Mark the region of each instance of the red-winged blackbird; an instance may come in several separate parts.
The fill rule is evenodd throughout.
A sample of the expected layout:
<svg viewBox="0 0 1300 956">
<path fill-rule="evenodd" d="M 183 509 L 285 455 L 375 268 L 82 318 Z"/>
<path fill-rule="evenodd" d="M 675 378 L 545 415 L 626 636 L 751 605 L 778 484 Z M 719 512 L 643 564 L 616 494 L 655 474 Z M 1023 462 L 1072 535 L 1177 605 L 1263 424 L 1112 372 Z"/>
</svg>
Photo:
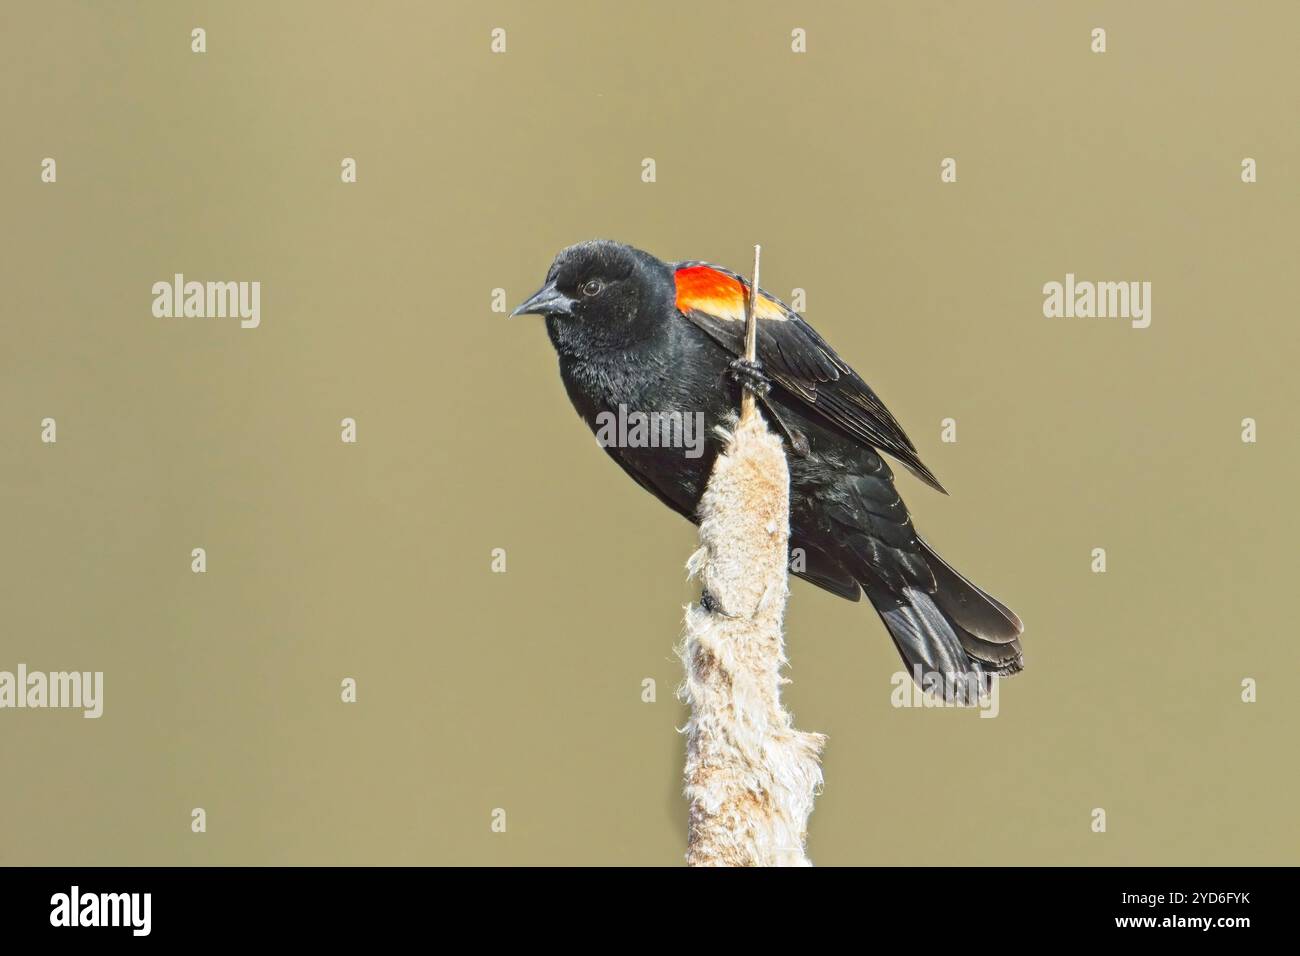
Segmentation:
<svg viewBox="0 0 1300 956">
<path fill-rule="evenodd" d="M 756 303 L 758 369 L 742 362 L 747 283 L 734 272 L 701 262 L 666 263 L 645 252 L 611 241 L 592 241 L 569 247 L 555 258 L 542 288 L 512 313 L 543 315 L 571 402 L 599 438 L 619 415 L 659 413 L 659 423 L 704 413 L 703 447 L 695 457 L 656 441 L 602 441 L 611 457 L 646 490 L 692 521 L 721 443 L 713 428 L 733 418 L 738 405 L 737 383 L 755 390 L 774 430 L 784 435 L 790 470 L 792 572 L 838 596 L 857 601 L 862 590 L 879 612 L 912 676 L 952 693 L 1022 669 L 1021 622 L 1011 610 L 957 573 L 917 534 L 880 451 L 893 456 L 929 486 L 944 491 L 891 413 L 861 377 L 795 312 L 760 288 Z"/>
</svg>

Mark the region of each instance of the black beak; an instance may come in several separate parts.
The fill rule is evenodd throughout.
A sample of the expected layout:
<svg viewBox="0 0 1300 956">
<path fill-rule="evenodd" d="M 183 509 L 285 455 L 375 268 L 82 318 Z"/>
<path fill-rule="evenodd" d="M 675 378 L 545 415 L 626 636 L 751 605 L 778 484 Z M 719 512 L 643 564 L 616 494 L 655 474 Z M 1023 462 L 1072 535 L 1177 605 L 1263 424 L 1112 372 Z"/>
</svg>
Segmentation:
<svg viewBox="0 0 1300 956">
<path fill-rule="evenodd" d="M 557 289 L 552 281 L 521 304 L 509 316 L 514 317 L 527 314 L 544 315 L 567 315 L 571 314 L 574 301 Z"/>
</svg>

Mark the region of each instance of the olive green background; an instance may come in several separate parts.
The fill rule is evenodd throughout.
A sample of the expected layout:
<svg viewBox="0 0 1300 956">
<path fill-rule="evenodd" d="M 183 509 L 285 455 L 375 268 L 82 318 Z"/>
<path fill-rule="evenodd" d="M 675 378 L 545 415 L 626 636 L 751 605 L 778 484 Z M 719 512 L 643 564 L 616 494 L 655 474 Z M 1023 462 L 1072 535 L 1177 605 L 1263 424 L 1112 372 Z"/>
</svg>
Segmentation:
<svg viewBox="0 0 1300 956">
<path fill-rule="evenodd" d="M 890 707 L 896 654 L 872 611 L 794 582 L 788 615 L 789 703 L 801 729 L 827 732 L 826 781 L 809 829 L 812 860 L 828 864 L 1281 864 L 1298 862 L 1295 625 L 1297 79 L 1295 3 L 658 3 L 6 3 L 0 15 L 3 320 L 0 324 L 0 668 L 104 670 L 105 715 L 95 722 L 70 711 L 0 711 L 0 864 L 679 864 L 685 845 L 677 642 L 694 530 L 632 484 L 597 448 L 565 398 L 541 323 L 491 311 L 496 287 L 514 304 L 537 288 L 558 249 L 588 237 L 620 238 L 669 259 L 703 258 L 748 271 L 753 242 L 764 244 L 764 285 L 780 296 L 807 289 L 807 317 L 879 389 L 952 495 L 899 478 L 920 529 L 948 559 L 1023 616 L 1028 671 L 1003 686 L 1000 715 Z M 178 271 L 190 279 L 262 281 L 262 324 L 152 317 L 150 285 Z M 1043 283 L 1079 279 L 1152 281 L 1153 323 L 1042 317 Z M 1089 52 L 1092 27 L 1107 28 L 1109 53 Z M 58 419 L 58 444 L 38 441 L 43 417 Z M 489 53 L 491 28 L 507 29 L 508 53 Z M 190 573 L 191 548 L 207 548 L 209 572 Z M 1259 183 L 1240 182 L 1242 157 L 1259 161 Z M 342 157 L 358 160 L 357 184 L 339 182 Z M 358 419 L 359 443 L 339 441 L 344 416 Z M 958 443 L 939 442 L 942 418 L 958 420 Z M 358 680 L 357 704 L 339 702 L 341 679 Z M 958 159 L 958 183 L 938 181 L 945 156 Z M 1245 416 L 1259 420 L 1258 444 L 1239 440 Z M 1108 573 L 1090 572 L 1092 548 L 1107 548 Z M 189 52 L 194 26 L 207 29 L 208 53 Z M 58 183 L 39 182 L 45 156 L 58 160 Z M 190 832 L 191 807 L 207 810 L 208 832 Z M 792 28 L 807 29 L 808 53 L 790 52 Z M 508 573 L 491 573 L 491 549 L 507 549 Z M 1244 677 L 1258 680 L 1258 703 L 1240 702 Z M 1108 833 L 1090 831 L 1092 808 L 1106 808 Z M 642 158 L 657 160 L 657 183 L 640 182 Z M 657 702 L 641 702 L 642 679 L 657 681 Z"/>
</svg>

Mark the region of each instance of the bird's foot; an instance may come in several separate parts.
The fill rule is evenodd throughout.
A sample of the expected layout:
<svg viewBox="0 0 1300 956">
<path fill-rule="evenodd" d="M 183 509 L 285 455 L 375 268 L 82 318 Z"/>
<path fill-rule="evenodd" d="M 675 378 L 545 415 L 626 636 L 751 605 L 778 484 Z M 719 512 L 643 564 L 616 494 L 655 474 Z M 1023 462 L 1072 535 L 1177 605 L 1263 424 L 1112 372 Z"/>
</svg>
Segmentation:
<svg viewBox="0 0 1300 956">
<path fill-rule="evenodd" d="M 766 397 L 771 388 L 771 381 L 766 374 L 761 362 L 737 358 L 729 364 L 729 377 L 743 388 L 760 398 Z"/>
</svg>

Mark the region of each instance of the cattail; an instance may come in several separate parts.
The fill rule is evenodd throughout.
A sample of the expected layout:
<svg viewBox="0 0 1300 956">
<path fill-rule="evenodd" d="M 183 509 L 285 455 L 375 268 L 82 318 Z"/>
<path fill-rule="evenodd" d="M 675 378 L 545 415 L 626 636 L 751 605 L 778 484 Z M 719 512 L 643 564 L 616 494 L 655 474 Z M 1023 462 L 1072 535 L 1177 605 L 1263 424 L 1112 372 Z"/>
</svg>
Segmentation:
<svg viewBox="0 0 1300 956">
<path fill-rule="evenodd" d="M 780 437 L 769 431 L 748 391 L 737 422 L 715 464 L 699 507 L 701 548 L 688 560 L 689 571 L 703 583 L 701 603 L 687 608 L 684 639 L 679 650 L 687 675 L 680 694 L 691 710 L 686 732 L 685 792 L 689 802 L 688 865 L 811 866 L 805 854 L 807 823 L 822 777 L 819 759 L 825 736 L 797 731 L 780 701 L 781 669 L 786 663 L 782 631 L 788 587 L 789 472 Z M 758 284 L 758 246 L 747 314 L 746 358 L 753 362 L 755 346 L 753 304 Z"/>
</svg>

